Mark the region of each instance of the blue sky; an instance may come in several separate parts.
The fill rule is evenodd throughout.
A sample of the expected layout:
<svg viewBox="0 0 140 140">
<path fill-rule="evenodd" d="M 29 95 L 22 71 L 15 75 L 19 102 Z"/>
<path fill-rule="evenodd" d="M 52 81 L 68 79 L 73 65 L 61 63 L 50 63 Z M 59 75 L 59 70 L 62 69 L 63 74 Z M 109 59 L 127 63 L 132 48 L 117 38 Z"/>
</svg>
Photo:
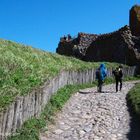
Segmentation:
<svg viewBox="0 0 140 140">
<path fill-rule="evenodd" d="M 0 0 L 0 38 L 15 41 L 26 45 L 30 45 L 36 48 L 51 52 L 55 52 L 59 42 L 60 37 L 69 34 L 73 36 L 77 35 L 78 32 L 95 33 L 95 34 L 106 33 L 114 31 L 120 28 L 125 25 L 129 25 L 129 11 L 132 6 L 136 4 L 140 4 L 140 0 Z"/>
</svg>

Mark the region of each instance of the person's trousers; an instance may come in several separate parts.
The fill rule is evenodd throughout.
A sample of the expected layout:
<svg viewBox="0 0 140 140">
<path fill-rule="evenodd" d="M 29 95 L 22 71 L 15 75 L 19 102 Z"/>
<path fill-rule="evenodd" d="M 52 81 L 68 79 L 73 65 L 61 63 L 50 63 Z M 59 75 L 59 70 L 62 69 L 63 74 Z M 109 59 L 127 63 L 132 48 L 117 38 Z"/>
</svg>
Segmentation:
<svg viewBox="0 0 140 140">
<path fill-rule="evenodd" d="M 98 80 L 98 84 L 97 89 L 98 92 L 102 92 L 103 81 L 102 80 Z"/>
<path fill-rule="evenodd" d="M 118 90 L 118 85 L 120 88 L 119 89 L 121 92 L 122 86 L 122 79 L 116 79 L 116 93 Z M 120 87 L 119 85 L 120 83 Z"/>
</svg>

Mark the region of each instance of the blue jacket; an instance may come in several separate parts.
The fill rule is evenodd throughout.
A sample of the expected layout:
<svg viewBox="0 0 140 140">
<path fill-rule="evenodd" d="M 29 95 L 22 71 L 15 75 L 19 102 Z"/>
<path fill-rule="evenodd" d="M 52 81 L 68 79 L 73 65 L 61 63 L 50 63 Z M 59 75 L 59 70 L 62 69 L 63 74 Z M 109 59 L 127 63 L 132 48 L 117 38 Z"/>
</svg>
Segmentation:
<svg viewBox="0 0 140 140">
<path fill-rule="evenodd" d="M 101 76 L 101 80 L 104 80 L 107 75 L 107 70 L 105 66 L 105 64 L 101 64 L 100 66 Z"/>
</svg>

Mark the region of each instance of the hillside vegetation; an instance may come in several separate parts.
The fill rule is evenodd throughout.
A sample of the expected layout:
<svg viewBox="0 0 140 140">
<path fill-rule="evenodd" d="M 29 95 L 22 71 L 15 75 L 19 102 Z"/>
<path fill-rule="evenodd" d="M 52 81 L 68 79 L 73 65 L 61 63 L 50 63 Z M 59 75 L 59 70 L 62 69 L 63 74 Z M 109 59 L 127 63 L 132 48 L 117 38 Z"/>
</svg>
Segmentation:
<svg viewBox="0 0 140 140">
<path fill-rule="evenodd" d="M 127 99 L 130 103 L 134 112 L 135 113 L 140 116 L 140 82 L 139 84 L 135 84 L 137 85 L 128 93 Z"/>
<path fill-rule="evenodd" d="M 74 69 L 72 70 L 80 69 L 84 69 L 91 68 L 99 66 L 99 63 L 90 63 L 81 61 L 77 59 L 71 57 L 67 57 L 56 54 L 50 53 L 33 48 L 31 46 L 27 46 L 10 41 L 0 39 L 0 92 L 0 111 L 4 109 L 10 102 L 14 101 L 15 97 L 18 95 L 25 95 L 27 94 L 34 89 L 39 87 L 41 85 L 46 81 L 50 79 L 56 75 L 63 69 Z M 111 67 L 118 64 L 105 63 L 107 67 Z"/>
</svg>

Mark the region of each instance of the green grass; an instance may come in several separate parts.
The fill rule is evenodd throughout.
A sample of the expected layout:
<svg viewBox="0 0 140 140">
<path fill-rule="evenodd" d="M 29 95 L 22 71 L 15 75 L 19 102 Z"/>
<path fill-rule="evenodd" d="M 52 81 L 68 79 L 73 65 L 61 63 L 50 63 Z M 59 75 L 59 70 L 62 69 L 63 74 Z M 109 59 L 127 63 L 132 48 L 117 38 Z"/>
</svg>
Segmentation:
<svg viewBox="0 0 140 140">
<path fill-rule="evenodd" d="M 70 70 L 75 70 L 79 69 L 81 70 L 88 69 L 99 66 L 99 63 L 95 63 L 85 62 L 79 60 L 71 57 L 67 57 L 56 54 L 50 53 L 33 48 L 31 46 L 27 46 L 10 41 L 0 39 L 0 111 L 4 110 L 10 103 L 14 101 L 17 95 L 22 96 L 22 95 L 26 95 L 34 89 L 38 88 L 41 85 L 46 81 L 50 79 L 59 73 L 61 69 Z M 119 64 L 113 63 L 105 63 L 108 69 L 110 67 L 114 67 Z"/>
<path fill-rule="evenodd" d="M 131 105 L 133 110 L 136 114 L 140 116 L 140 83 L 139 83 L 137 84 L 136 84 L 134 88 L 133 87 L 131 91 L 130 89 L 130 93 L 129 91 L 127 98 L 128 101 Z"/>
<path fill-rule="evenodd" d="M 40 116 L 39 118 L 32 117 L 31 119 L 25 122 L 21 129 L 17 130 L 17 135 L 9 137 L 9 139 L 7 140 L 39 140 L 39 132 L 42 131 L 46 131 L 47 129 L 47 125 L 54 122 L 53 121 L 54 115 L 59 111 L 61 110 L 65 103 L 66 103 L 73 93 L 76 93 L 79 89 L 83 89 L 96 86 L 97 85 L 97 81 L 94 81 L 96 82 L 86 84 L 78 85 L 68 85 L 58 90 L 58 92 L 52 96 L 50 100 L 46 106 L 44 110 Z M 113 78 L 108 78 L 105 80 L 105 84 L 109 84 L 115 82 Z M 138 80 L 138 78 L 134 77 L 128 77 L 124 79 L 124 81 L 131 80 Z"/>
</svg>

